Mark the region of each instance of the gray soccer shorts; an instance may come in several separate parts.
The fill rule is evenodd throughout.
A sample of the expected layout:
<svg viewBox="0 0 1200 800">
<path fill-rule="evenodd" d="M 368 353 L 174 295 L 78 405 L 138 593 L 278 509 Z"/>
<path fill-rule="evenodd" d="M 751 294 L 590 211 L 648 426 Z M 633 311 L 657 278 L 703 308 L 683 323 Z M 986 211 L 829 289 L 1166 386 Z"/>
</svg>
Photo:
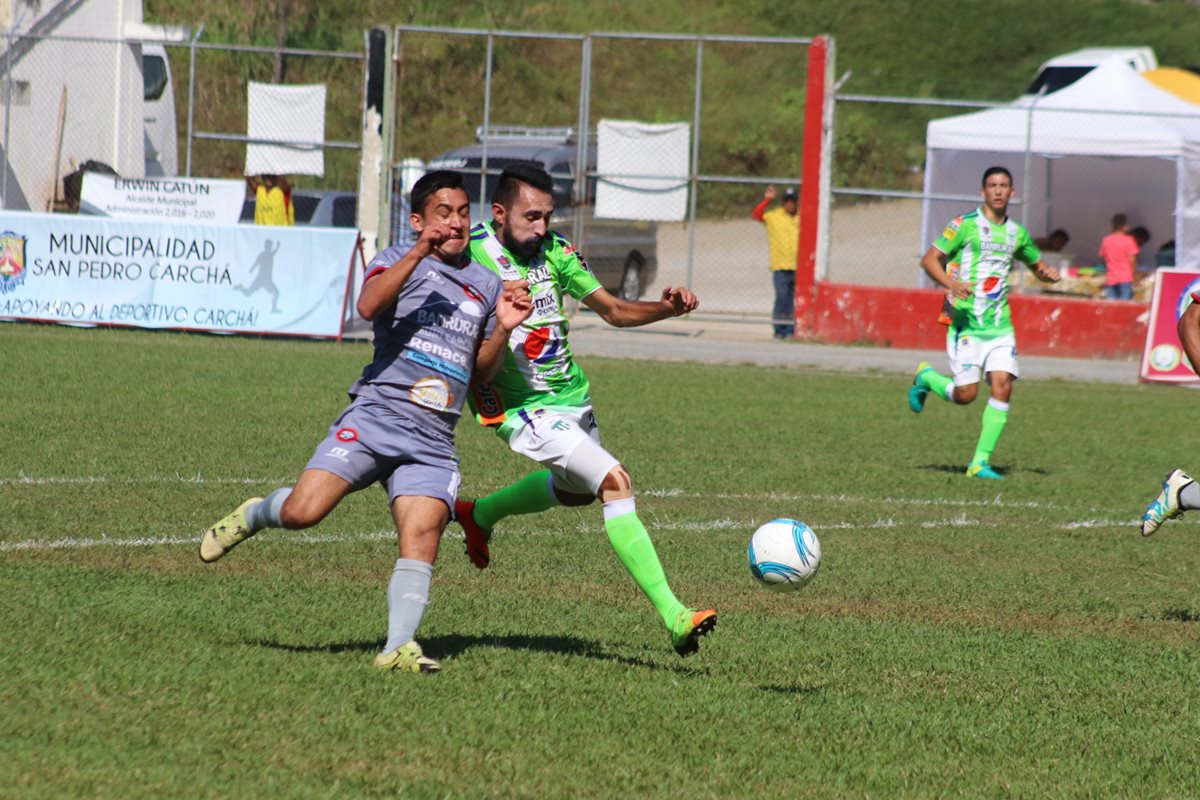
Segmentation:
<svg viewBox="0 0 1200 800">
<path fill-rule="evenodd" d="M 316 448 L 305 468 L 324 470 L 345 479 L 356 491 L 378 481 L 388 492 L 390 503 L 400 496 L 422 496 L 440 499 L 452 510 L 460 482 L 459 462 L 453 439 L 424 432 L 418 422 L 372 400 L 355 399 L 330 427 L 327 436 Z"/>
</svg>

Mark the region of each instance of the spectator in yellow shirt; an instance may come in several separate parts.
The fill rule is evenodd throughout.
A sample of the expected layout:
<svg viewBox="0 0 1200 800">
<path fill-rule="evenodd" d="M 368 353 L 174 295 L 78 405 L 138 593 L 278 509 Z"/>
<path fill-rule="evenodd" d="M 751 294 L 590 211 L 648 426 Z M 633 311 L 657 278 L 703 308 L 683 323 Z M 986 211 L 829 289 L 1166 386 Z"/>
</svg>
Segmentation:
<svg viewBox="0 0 1200 800">
<path fill-rule="evenodd" d="M 772 273 L 775 295 L 773 314 L 774 338 L 778 340 L 794 337 L 794 312 L 795 272 L 797 264 L 800 217 L 798 211 L 798 191 L 789 187 L 783 194 L 781 206 L 766 210 L 778 193 L 772 184 L 766 188 L 762 201 L 752 210 L 752 217 L 765 225 L 767 234 L 770 260 L 769 267 Z"/>
<path fill-rule="evenodd" d="M 255 214 L 255 223 L 261 225 L 286 226 L 293 225 L 295 216 L 292 200 L 292 190 L 290 184 L 284 176 L 274 175 L 263 175 L 259 176 L 247 176 L 246 180 L 249 187 L 256 197 Z"/>
</svg>

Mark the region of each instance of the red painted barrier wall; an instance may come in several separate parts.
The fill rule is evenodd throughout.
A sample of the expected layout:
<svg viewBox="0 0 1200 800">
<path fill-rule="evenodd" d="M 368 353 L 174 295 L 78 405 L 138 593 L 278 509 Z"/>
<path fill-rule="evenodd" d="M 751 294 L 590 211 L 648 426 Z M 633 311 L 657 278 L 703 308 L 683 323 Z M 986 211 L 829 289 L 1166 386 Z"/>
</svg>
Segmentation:
<svg viewBox="0 0 1200 800">
<path fill-rule="evenodd" d="M 1043 295 L 1010 295 L 1010 303 L 1020 354 L 1084 358 L 1123 358 L 1140 356 L 1145 340 L 1149 308 L 1146 304 Z M 812 339 L 833 344 L 864 343 L 908 349 L 944 350 L 946 327 L 936 322 L 944 293 L 940 290 L 887 288 L 818 282 L 815 288 Z"/>
</svg>

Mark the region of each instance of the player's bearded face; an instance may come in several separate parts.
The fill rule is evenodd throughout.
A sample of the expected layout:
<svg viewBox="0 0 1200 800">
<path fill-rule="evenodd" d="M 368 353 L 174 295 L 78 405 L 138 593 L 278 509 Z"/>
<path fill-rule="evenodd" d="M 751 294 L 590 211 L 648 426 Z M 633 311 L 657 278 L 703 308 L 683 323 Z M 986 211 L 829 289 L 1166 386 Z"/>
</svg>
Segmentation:
<svg viewBox="0 0 1200 800">
<path fill-rule="evenodd" d="M 550 219 L 553 212 L 553 203 L 550 195 L 526 185 L 522 184 L 517 198 L 510 207 L 505 209 L 499 236 L 502 244 L 514 255 L 524 261 L 534 258 L 540 250 L 547 233 Z"/>
</svg>

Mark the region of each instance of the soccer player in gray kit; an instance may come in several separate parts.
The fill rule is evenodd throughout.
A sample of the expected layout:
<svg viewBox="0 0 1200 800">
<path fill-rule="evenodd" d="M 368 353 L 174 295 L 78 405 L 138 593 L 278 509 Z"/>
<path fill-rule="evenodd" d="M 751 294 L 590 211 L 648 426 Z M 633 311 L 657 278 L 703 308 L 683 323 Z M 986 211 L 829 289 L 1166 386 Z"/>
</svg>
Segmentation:
<svg viewBox="0 0 1200 800">
<path fill-rule="evenodd" d="M 388 587 L 388 637 L 374 663 L 379 669 L 437 673 L 441 664 L 426 655 L 414 638 L 428 600 L 433 570 L 442 532 L 449 521 L 460 481 L 453 431 L 473 376 L 489 381 L 502 365 L 510 333 L 526 319 L 533 307 L 522 283 L 505 289 L 498 275 L 469 259 L 470 204 L 459 173 L 444 170 L 427 173 L 412 187 L 410 224 L 419 236 L 415 244 L 387 248 L 371 259 L 357 306 L 360 316 L 373 322 L 374 358 L 348 391 L 352 402 L 334 422 L 293 487 L 278 488 L 263 498 L 251 498 L 204 533 L 200 545 L 200 560 L 211 563 L 263 528 L 305 529 L 318 524 L 346 495 L 378 482 L 385 487 L 398 532 L 399 554 Z"/>
</svg>

